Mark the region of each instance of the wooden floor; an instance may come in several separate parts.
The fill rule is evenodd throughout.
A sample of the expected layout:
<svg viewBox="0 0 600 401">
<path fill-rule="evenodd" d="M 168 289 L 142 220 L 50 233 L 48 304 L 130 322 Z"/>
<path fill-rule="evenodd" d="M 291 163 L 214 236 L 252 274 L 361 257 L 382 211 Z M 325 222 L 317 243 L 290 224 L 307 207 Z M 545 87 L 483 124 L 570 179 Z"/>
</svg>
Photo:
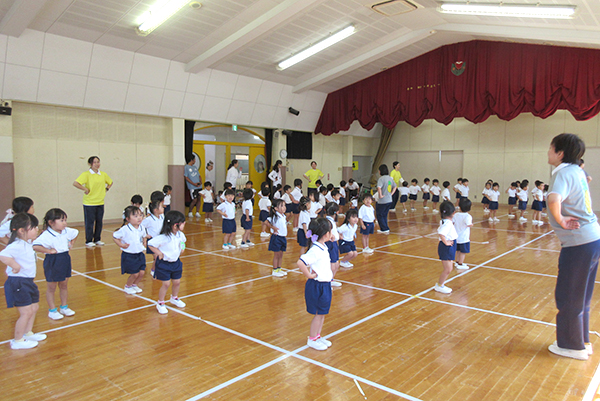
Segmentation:
<svg viewBox="0 0 600 401">
<path fill-rule="evenodd" d="M 48 333 L 48 339 L 32 350 L 12 351 L 6 342 L 11 339 L 17 312 L 13 309 L 0 309 L 0 384 L 3 400 L 113 400 L 117 399 L 162 400 L 213 399 L 224 400 L 363 400 L 361 389 L 369 400 L 581 400 L 587 392 L 594 393 L 593 377 L 600 360 L 600 338 L 594 334 L 591 339 L 598 352 L 585 362 L 552 356 L 546 349 L 555 339 L 555 315 L 554 290 L 560 244 L 548 225 L 539 227 L 507 220 L 506 209 L 499 210 L 500 223 L 490 225 L 478 205 L 472 213 L 475 225 L 471 232 L 471 254 L 466 258 L 472 269 L 463 273 L 453 272 L 447 285 L 455 291 L 448 296 L 432 291 L 442 267 L 437 257 L 437 216 L 420 208 L 409 215 L 390 213 L 390 235 L 371 235 L 372 255 L 359 255 L 352 270 L 341 270 L 337 276 L 344 286 L 334 289 L 331 313 L 326 317 L 323 332 L 334 344 L 325 352 L 307 349 L 306 342 L 311 316 L 306 313 L 303 292 L 305 278 L 295 269 L 285 278 L 270 277 L 272 256 L 267 250 L 268 238 L 259 238 L 260 226 L 255 223 L 252 249 L 221 250 L 220 219 L 209 225 L 196 218 L 186 224 L 187 248 L 182 258 L 184 269 L 180 294 L 187 304 L 185 309 L 170 308 L 168 315 L 159 315 L 154 305 L 160 284 L 146 275 L 139 296 L 124 295 L 125 276 L 120 275 L 120 250 L 110 241 L 115 225 L 105 228 L 106 247 L 85 250 L 82 237 L 71 252 L 75 274 L 69 281 L 69 305 L 77 315 L 56 322 L 48 318 L 42 262 L 38 263 L 37 279 L 41 295 L 35 331 Z M 283 267 L 294 269 L 300 251 L 290 229 Z M 593 298 L 591 330 L 600 330 L 598 290 Z"/>
</svg>

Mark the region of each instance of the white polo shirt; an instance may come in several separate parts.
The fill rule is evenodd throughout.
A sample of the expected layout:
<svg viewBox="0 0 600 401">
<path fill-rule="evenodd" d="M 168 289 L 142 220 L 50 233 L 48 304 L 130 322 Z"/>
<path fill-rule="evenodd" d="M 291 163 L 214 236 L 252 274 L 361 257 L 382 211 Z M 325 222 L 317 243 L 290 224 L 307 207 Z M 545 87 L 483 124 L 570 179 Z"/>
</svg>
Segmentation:
<svg viewBox="0 0 600 401">
<path fill-rule="evenodd" d="M 468 213 L 457 212 L 459 213 L 455 213 L 453 220 L 455 230 L 457 234 L 457 243 L 462 244 L 470 242 L 470 227 L 467 227 L 472 224 L 473 220 L 471 215 Z"/>
<path fill-rule="evenodd" d="M 70 242 L 78 236 L 79 230 L 66 227 L 62 232 L 58 232 L 50 228 L 46 229 L 39 237 L 32 241 L 32 246 L 41 246 L 47 249 L 55 249 L 57 253 L 68 252 L 70 248 L 69 247 Z"/>
<path fill-rule="evenodd" d="M 452 241 L 458 238 L 458 235 L 454 226 L 454 225 L 450 219 L 443 219 L 440 223 L 440 225 L 437 231 L 439 235 L 444 235 L 444 236 L 448 241 Z"/>
<path fill-rule="evenodd" d="M 343 240 L 346 241 L 354 241 L 354 240 L 356 236 L 356 232 L 358 227 L 358 223 L 353 226 L 349 224 L 344 224 L 338 228 L 338 232 Z"/>
<path fill-rule="evenodd" d="M 487 194 L 491 202 L 498 202 L 500 196 L 500 192 L 499 191 L 489 190 Z"/>
<path fill-rule="evenodd" d="M 441 193 L 441 196 L 442 200 L 451 200 L 450 193 L 449 189 L 448 188 L 444 188 Z"/>
<path fill-rule="evenodd" d="M 198 193 L 200 193 L 202 195 L 204 203 L 213 203 L 213 192 L 206 189 L 204 189 Z"/>
<path fill-rule="evenodd" d="M 468 197 L 469 192 L 470 188 L 467 186 L 462 185 L 459 189 L 461 194 L 461 197 Z"/>
<path fill-rule="evenodd" d="M 415 185 L 412 185 L 408 187 L 409 193 L 412 195 L 414 195 L 419 194 L 417 193 L 422 190 L 421 189 L 419 186 Z"/>
<path fill-rule="evenodd" d="M 137 229 L 130 224 L 126 224 L 114 233 L 113 232 L 113 237 L 117 239 L 126 244 L 129 244 L 129 247 L 120 249 L 126 253 L 135 254 L 140 253 L 145 251 L 143 239 L 147 234 L 146 230 L 141 224 Z"/>
<path fill-rule="evenodd" d="M 231 220 L 235 219 L 235 207 L 234 203 L 226 201 L 218 205 L 217 210 L 223 211 L 226 215 L 222 217 L 224 218 L 223 219 Z"/>
<path fill-rule="evenodd" d="M 269 211 L 269 206 L 270 208 L 272 204 L 269 198 L 268 197 L 264 197 L 260 199 L 258 205 L 260 210 L 263 211 Z"/>
<path fill-rule="evenodd" d="M 296 187 L 292 190 L 291 195 L 297 203 L 299 201 L 303 194 L 302 195 L 302 190 L 298 187 Z"/>
<path fill-rule="evenodd" d="M 322 209 L 322 207 L 321 203 L 317 202 L 312 202 L 311 200 L 311 207 L 309 211 L 310 219 L 315 218 L 318 216 L 318 212 Z"/>
<path fill-rule="evenodd" d="M 528 199 L 528 194 L 527 190 L 525 190 L 521 189 L 517 194 L 517 198 L 518 197 L 520 201 L 527 201 Z"/>
<path fill-rule="evenodd" d="M 362 205 L 359 209 L 358 217 L 365 223 L 373 223 L 375 219 L 374 209 L 373 206 Z"/>
<path fill-rule="evenodd" d="M 242 212 L 244 216 L 245 216 L 247 209 L 249 212 L 249 216 L 253 216 L 253 208 L 252 201 L 250 200 L 244 200 L 242 204 Z"/>
<path fill-rule="evenodd" d="M 331 231 L 332 235 L 331 237 L 331 241 L 338 241 L 340 236 L 337 230 L 337 225 L 332 216 L 326 216 L 326 217 L 330 222 L 332 226 L 332 230 Z"/>
<path fill-rule="evenodd" d="M 429 193 L 430 191 L 430 186 L 426 184 L 424 184 L 421 188 L 424 193 Z"/>
<path fill-rule="evenodd" d="M 164 223 L 164 214 L 160 214 L 157 218 L 154 214 L 150 214 L 149 216 L 143 220 L 141 224 L 146 230 L 148 235 L 154 237 L 159 235 Z"/>
<path fill-rule="evenodd" d="M 270 217 L 267 220 L 274 226 L 278 229 L 278 231 L 276 235 L 284 237 L 288 236 L 287 235 L 287 226 L 286 219 L 285 215 L 282 214 L 278 212 L 276 212 L 276 216 Z M 272 234 L 275 234 L 273 229 L 271 228 L 270 230 Z M 277 217 L 276 219 L 274 218 Z"/>
<path fill-rule="evenodd" d="M 311 271 L 317 274 L 316 280 L 320 282 L 330 282 L 333 278 L 333 273 L 331 269 L 331 261 L 327 246 L 324 245 L 318 242 L 314 242 L 308 251 L 299 258 L 306 266 L 310 267 L 310 271 Z"/>
<path fill-rule="evenodd" d="M 441 188 L 439 186 L 435 186 L 435 185 L 431 187 L 430 190 L 431 193 L 436 196 L 439 196 L 441 192 Z"/>
<path fill-rule="evenodd" d="M 305 229 L 305 231 L 308 230 L 309 225 L 311 220 L 310 213 L 307 211 L 300 211 L 298 222 L 298 228 Z M 306 228 L 302 225 L 306 224 Z"/>
<path fill-rule="evenodd" d="M 183 232 L 179 231 L 175 234 L 161 234 L 153 238 L 148 241 L 148 245 L 152 246 L 159 249 L 164 255 L 163 260 L 170 262 L 174 262 L 178 260 L 181 253 L 185 250 L 185 246 L 186 238 Z"/>
<path fill-rule="evenodd" d="M 18 273 L 13 273 L 12 268 L 7 266 L 6 273 L 9 277 L 35 278 L 36 272 L 36 254 L 33 249 L 32 244 L 21 239 L 18 238 L 0 252 L 0 256 L 8 257 L 14 259 L 21 268 Z"/>
<path fill-rule="evenodd" d="M 287 205 L 292 203 L 290 196 L 288 193 L 284 193 L 286 194 L 283 194 L 281 198 L 286 204 Z"/>
</svg>

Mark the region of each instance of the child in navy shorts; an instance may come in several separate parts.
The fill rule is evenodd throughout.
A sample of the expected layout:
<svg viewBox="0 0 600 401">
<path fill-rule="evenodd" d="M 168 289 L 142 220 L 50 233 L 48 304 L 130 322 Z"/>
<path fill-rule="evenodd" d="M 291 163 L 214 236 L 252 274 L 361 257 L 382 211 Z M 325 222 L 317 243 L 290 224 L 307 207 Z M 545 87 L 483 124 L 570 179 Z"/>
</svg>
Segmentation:
<svg viewBox="0 0 600 401">
<path fill-rule="evenodd" d="M 145 272 L 146 266 L 145 256 L 147 231 L 141 224 L 143 219 L 143 215 L 139 209 L 134 206 L 128 206 L 124 212 L 125 218 L 124 225 L 113 234 L 113 240 L 121 249 L 121 274 L 129 274 L 129 277 L 124 288 L 125 293 L 131 295 L 142 292 L 138 285 L 143 278 Z"/>
<path fill-rule="evenodd" d="M 337 214 L 339 210 L 339 206 L 335 202 L 330 202 L 325 205 L 326 216 L 327 220 L 329 220 L 332 226 L 331 233 L 331 239 L 325 243 L 327 246 L 329 251 L 331 263 L 331 269 L 335 277 L 340 265 L 339 262 L 339 244 L 338 246 L 339 235 L 336 222 L 337 220 Z M 342 282 L 331 280 L 331 287 L 342 287 Z"/>
<path fill-rule="evenodd" d="M 307 238 L 308 226 L 310 225 L 311 219 L 309 210 L 310 210 L 312 202 L 308 198 L 304 196 L 300 198 L 299 207 L 300 212 L 299 215 L 297 237 L 297 241 L 301 248 L 300 251 L 300 255 L 303 255 L 306 251 L 308 244 L 308 236 Z"/>
<path fill-rule="evenodd" d="M 308 252 L 300 257 L 297 263 L 298 268 L 308 279 L 305 285 L 305 300 L 308 313 L 314 315 L 310 326 L 310 330 L 307 345 L 312 348 L 318 350 L 325 350 L 333 344 L 320 336 L 324 322 L 325 315 L 329 313 L 332 297 L 331 282 L 333 278 L 333 273 L 329 253 L 326 242 L 331 240 L 331 234 L 332 226 L 329 220 L 324 218 L 318 218 L 313 220 L 310 224 L 308 233 L 311 241 L 311 246 Z"/>
<path fill-rule="evenodd" d="M 10 343 L 12 349 L 29 349 L 37 346 L 39 341 L 47 339 L 47 334 L 34 334 L 32 330 L 39 304 L 39 291 L 37 286 L 34 282 L 36 271 L 36 255 L 30 242 L 36 238 L 38 231 L 38 219 L 30 213 L 17 213 L 12 218 L 9 229 L 11 233 L 7 247 L 0 251 L 0 262 L 7 265 L 6 273 L 8 277 L 4 285 L 4 291 L 8 308 L 16 307 L 19 313 L 19 317 L 15 325 L 14 338 Z"/>
<path fill-rule="evenodd" d="M 259 215 L 259 220 L 261 223 L 261 232 L 260 237 L 268 237 L 270 236 L 267 230 L 267 226 L 266 221 L 269 216 L 270 211 L 272 202 L 269 198 L 270 192 L 268 186 L 261 188 L 261 194 L 262 196 L 258 203 L 260 212 Z"/>
<path fill-rule="evenodd" d="M 455 258 L 456 250 L 456 240 L 458 236 L 453 223 L 452 219 L 455 213 L 455 207 L 450 201 L 444 201 L 440 206 L 440 214 L 442 219 L 438 231 L 440 240 L 438 246 L 438 250 L 439 258 L 442 262 L 443 270 L 438 281 L 435 285 L 434 290 L 441 293 L 448 294 L 452 293 L 452 289 L 444 285 L 446 280 L 453 268 L 453 262 Z"/>
<path fill-rule="evenodd" d="M 224 195 L 225 201 L 220 204 L 217 208 L 217 212 L 222 215 L 222 231 L 224 235 L 223 245 L 222 248 L 226 250 L 230 249 L 234 249 L 237 247 L 231 243 L 235 241 L 236 228 L 235 217 L 235 205 L 233 202 L 235 197 L 235 193 L 233 189 L 230 188 L 224 191 Z"/>
<path fill-rule="evenodd" d="M 268 248 L 268 250 L 274 252 L 272 276 L 277 277 L 283 277 L 287 276 L 287 272 L 281 269 L 283 254 L 287 248 L 287 242 L 286 238 L 287 234 L 287 226 L 285 213 L 286 211 L 286 204 L 284 200 L 280 199 L 275 199 L 273 203 L 267 223 L 271 231 L 271 236 Z"/>
<path fill-rule="evenodd" d="M 158 296 L 157 309 L 160 314 L 167 314 L 168 310 L 165 305 L 165 295 L 172 281 L 172 294 L 169 302 L 177 307 L 182 308 L 187 305 L 178 298 L 178 294 L 182 275 L 182 263 L 179 258 L 181 253 L 185 250 L 186 236 L 182 233 L 185 226 L 185 217 L 183 213 L 173 210 L 166 213 L 163 226 L 159 235 L 148 241 L 148 247 L 157 255 L 155 277 L 156 280 L 163 281 Z"/>
<path fill-rule="evenodd" d="M 366 194 L 363 199 L 363 204 L 360 208 L 358 212 L 359 221 L 361 229 L 360 230 L 362 237 L 363 252 L 368 254 L 373 253 L 373 250 L 369 248 L 369 235 L 374 233 L 375 214 L 374 209 L 372 205 L 373 198 L 370 194 Z"/>
<path fill-rule="evenodd" d="M 254 194 L 252 188 L 245 188 L 243 192 L 244 201 L 243 201 L 242 206 L 241 227 L 245 230 L 242 237 L 241 248 L 247 248 L 254 245 L 249 239 L 251 232 L 253 220 L 253 205 L 252 201 Z"/>
<path fill-rule="evenodd" d="M 67 215 L 63 210 L 56 208 L 48 210 L 44 218 L 44 223 L 43 232 L 38 238 L 33 241 L 33 250 L 45 254 L 43 265 L 47 284 L 47 288 L 46 297 L 49 308 L 48 317 L 54 320 L 59 320 L 66 316 L 72 316 L 76 313 L 68 307 L 67 300 L 68 295 L 67 288 L 68 279 L 71 277 L 72 266 L 69 251 L 78 235 L 78 230 L 67 227 Z M 61 300 L 60 309 L 56 308 L 54 300 L 57 286 L 59 287 L 60 297 Z"/>
<path fill-rule="evenodd" d="M 340 254 L 345 254 L 344 258 L 340 262 L 340 266 L 346 268 L 352 268 L 353 264 L 349 262 L 358 255 L 354 241 L 358 225 L 358 213 L 354 208 L 346 213 L 344 223 L 337 229 L 340 236 L 339 245 L 339 250 Z"/>
</svg>

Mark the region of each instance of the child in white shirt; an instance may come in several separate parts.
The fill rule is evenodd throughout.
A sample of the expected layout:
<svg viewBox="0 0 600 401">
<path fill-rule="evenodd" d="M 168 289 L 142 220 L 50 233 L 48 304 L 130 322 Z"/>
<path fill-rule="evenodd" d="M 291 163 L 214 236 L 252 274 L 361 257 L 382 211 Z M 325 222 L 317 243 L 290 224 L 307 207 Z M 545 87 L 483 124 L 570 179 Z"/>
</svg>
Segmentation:
<svg viewBox="0 0 600 401">
<path fill-rule="evenodd" d="M 146 267 L 145 254 L 147 233 L 145 228 L 141 226 L 143 215 L 137 206 L 128 206 L 125 210 L 125 224 L 113 234 L 113 240 L 121 249 L 121 274 L 129 274 L 124 290 L 126 294 L 132 295 L 143 292 L 138 286 L 143 278 Z"/>
<path fill-rule="evenodd" d="M 340 262 L 340 266 L 346 268 L 352 268 L 353 264 L 349 262 L 358 256 L 354 240 L 356 236 L 356 232 L 358 228 L 358 212 L 354 209 L 348 211 L 345 216 L 345 221 L 337 230 L 340 236 L 339 245 L 339 251 L 341 255 L 346 254 Z"/>
<path fill-rule="evenodd" d="M 399 189 L 400 197 L 399 201 L 401 205 L 403 208 L 403 212 L 405 213 L 407 212 L 406 205 L 407 200 L 410 193 L 408 186 L 408 182 L 403 180 L 402 185 Z"/>
<path fill-rule="evenodd" d="M 460 212 L 455 213 L 453 219 L 454 226 L 457 234 L 456 247 L 456 258 L 455 265 L 458 270 L 465 270 L 469 268 L 464 262 L 466 254 L 470 253 L 470 229 L 473 225 L 473 221 L 472 216 L 468 213 L 471 209 L 472 203 L 468 198 L 461 198 L 460 203 Z"/>
<path fill-rule="evenodd" d="M 441 201 L 452 201 L 449 189 L 450 183 L 449 181 L 444 181 L 443 184 L 444 189 L 442 190 L 441 195 Z"/>
<path fill-rule="evenodd" d="M 432 182 L 433 186 L 429 189 L 432 195 L 432 212 L 435 213 L 439 213 L 439 210 L 437 209 L 439 201 L 440 201 L 441 188 L 439 186 L 439 180 L 435 178 Z"/>
<path fill-rule="evenodd" d="M 496 217 L 497 209 L 498 211 L 500 193 L 498 189 L 499 189 L 499 183 L 494 182 L 491 189 L 487 193 L 487 197 L 489 201 L 489 210 L 490 214 L 489 221 L 492 222 L 497 222 L 501 221 Z"/>
<path fill-rule="evenodd" d="M 359 221 L 361 229 L 360 230 L 362 237 L 363 253 L 369 254 L 373 253 L 373 250 L 369 248 L 369 235 L 374 233 L 375 216 L 375 212 L 373 206 L 372 207 L 373 198 L 370 194 L 366 194 L 363 199 L 363 204 L 360 208 L 358 212 Z"/>
<path fill-rule="evenodd" d="M 411 209 L 411 211 L 416 211 L 415 204 L 415 203 L 417 199 L 417 195 L 421 190 L 421 189 L 418 185 L 418 180 L 416 179 L 411 179 L 411 184 L 408 189 L 409 191 L 409 197 Z"/>
<path fill-rule="evenodd" d="M 235 217 L 235 206 L 233 202 L 235 195 L 234 190 L 230 188 L 224 191 L 225 201 L 217 206 L 217 212 L 222 215 L 222 231 L 224 235 L 223 246 L 221 247 L 225 250 L 237 248 L 232 243 L 235 239 L 236 228 Z"/>
<path fill-rule="evenodd" d="M 212 218 L 212 214 L 214 210 L 214 194 L 212 190 L 212 184 L 208 181 L 204 183 L 204 189 L 199 193 L 203 198 L 203 205 L 202 210 L 205 214 L 205 222 L 209 223 L 213 221 Z"/>
<path fill-rule="evenodd" d="M 243 194 L 244 200 L 242 204 L 242 214 L 240 222 L 242 227 L 245 231 L 242 237 L 241 248 L 247 248 L 254 245 L 249 239 L 251 232 L 253 220 L 253 204 L 252 202 L 254 194 L 251 188 L 244 188 Z"/>
<path fill-rule="evenodd" d="M 514 218 L 515 216 L 513 212 L 515 207 L 516 204 L 517 206 L 517 184 L 516 182 L 512 182 L 506 192 L 508 195 L 508 206 L 509 204 L 508 218 Z"/>
<path fill-rule="evenodd" d="M 261 232 L 260 237 L 268 237 L 271 235 L 267 231 L 266 221 L 269 216 L 271 205 L 271 201 L 269 197 L 270 192 L 268 187 L 264 187 L 261 191 L 261 198 L 259 201 L 259 210 L 260 208 L 259 220 L 261 223 Z"/>
<path fill-rule="evenodd" d="M 424 210 L 428 210 L 429 208 L 427 205 L 427 203 L 430 198 L 430 187 L 429 185 L 430 181 L 429 177 L 424 179 L 424 184 L 421 188 L 423 192 L 423 206 Z"/>
<path fill-rule="evenodd" d="M 287 272 L 281 268 L 283 255 L 287 248 L 287 227 L 285 215 L 286 209 L 286 204 L 282 199 L 274 200 L 270 213 L 270 216 L 267 220 L 267 224 L 271 231 L 271 235 L 268 250 L 274 252 L 272 276 L 277 277 L 283 277 L 287 276 Z"/>
<path fill-rule="evenodd" d="M 450 294 L 453 290 L 444 284 L 452 270 L 456 252 L 456 240 L 458 236 L 453 223 L 452 219 L 455 213 L 455 207 L 450 201 L 444 201 L 440 206 L 440 214 L 442 219 L 438 231 L 440 240 L 438 246 L 438 251 L 439 257 L 442 262 L 443 270 L 438 281 L 435 285 L 434 290 L 441 293 Z"/>
</svg>

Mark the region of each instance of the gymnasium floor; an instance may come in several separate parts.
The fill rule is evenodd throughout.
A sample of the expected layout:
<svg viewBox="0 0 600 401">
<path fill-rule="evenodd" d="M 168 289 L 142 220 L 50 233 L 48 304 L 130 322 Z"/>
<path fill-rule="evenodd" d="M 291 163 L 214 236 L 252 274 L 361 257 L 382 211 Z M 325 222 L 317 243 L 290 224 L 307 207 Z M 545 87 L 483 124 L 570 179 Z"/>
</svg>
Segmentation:
<svg viewBox="0 0 600 401">
<path fill-rule="evenodd" d="M 472 269 L 459 274 L 455 269 L 447 285 L 455 291 L 448 296 L 432 291 L 442 267 L 437 257 L 437 215 L 421 210 L 407 215 L 390 213 L 390 235 L 371 235 L 372 255 L 359 254 L 352 270 L 342 269 L 336 277 L 344 286 L 334 289 L 331 313 L 326 317 L 323 332 L 334 345 L 325 352 L 305 347 L 311 316 L 305 312 L 303 293 L 305 278 L 294 269 L 300 251 L 290 229 L 283 267 L 293 270 L 284 278 L 270 277 L 272 256 L 267 250 L 268 238 L 259 238 L 260 225 L 254 222 L 253 249 L 221 250 L 220 218 L 210 225 L 197 218 L 186 223 L 187 248 L 182 257 L 184 268 L 180 296 L 188 304 L 184 309 L 170 308 L 168 315 L 159 315 L 154 305 L 160 284 L 146 274 L 139 297 L 123 294 L 124 277 L 120 273 L 120 251 L 110 238 L 115 225 L 106 227 L 103 248 L 85 249 L 81 235 L 71 253 L 75 273 L 69 283 L 69 304 L 78 314 L 58 321 L 48 319 L 41 260 L 38 264 L 37 278 L 41 299 L 34 331 L 48 333 L 48 339 L 32 350 L 12 351 L 6 342 L 12 337 L 17 311 L 0 308 L 0 360 L 0 382 L 3 400 L 94 399 L 185 400 L 189 399 L 260 400 L 581 400 L 587 392 L 591 400 L 599 384 L 592 380 L 599 363 L 599 351 L 584 362 L 550 355 L 546 347 L 555 340 L 555 307 L 553 294 L 560 244 L 548 225 L 539 227 L 507 220 L 505 207 L 499 210 L 500 223 L 490 225 L 477 203 L 472 212 L 475 224 L 471 231 L 472 253 L 466 258 Z M 600 330 L 598 290 L 593 298 L 592 330 Z M 592 343 L 600 352 L 599 336 L 592 334 Z"/>
</svg>

